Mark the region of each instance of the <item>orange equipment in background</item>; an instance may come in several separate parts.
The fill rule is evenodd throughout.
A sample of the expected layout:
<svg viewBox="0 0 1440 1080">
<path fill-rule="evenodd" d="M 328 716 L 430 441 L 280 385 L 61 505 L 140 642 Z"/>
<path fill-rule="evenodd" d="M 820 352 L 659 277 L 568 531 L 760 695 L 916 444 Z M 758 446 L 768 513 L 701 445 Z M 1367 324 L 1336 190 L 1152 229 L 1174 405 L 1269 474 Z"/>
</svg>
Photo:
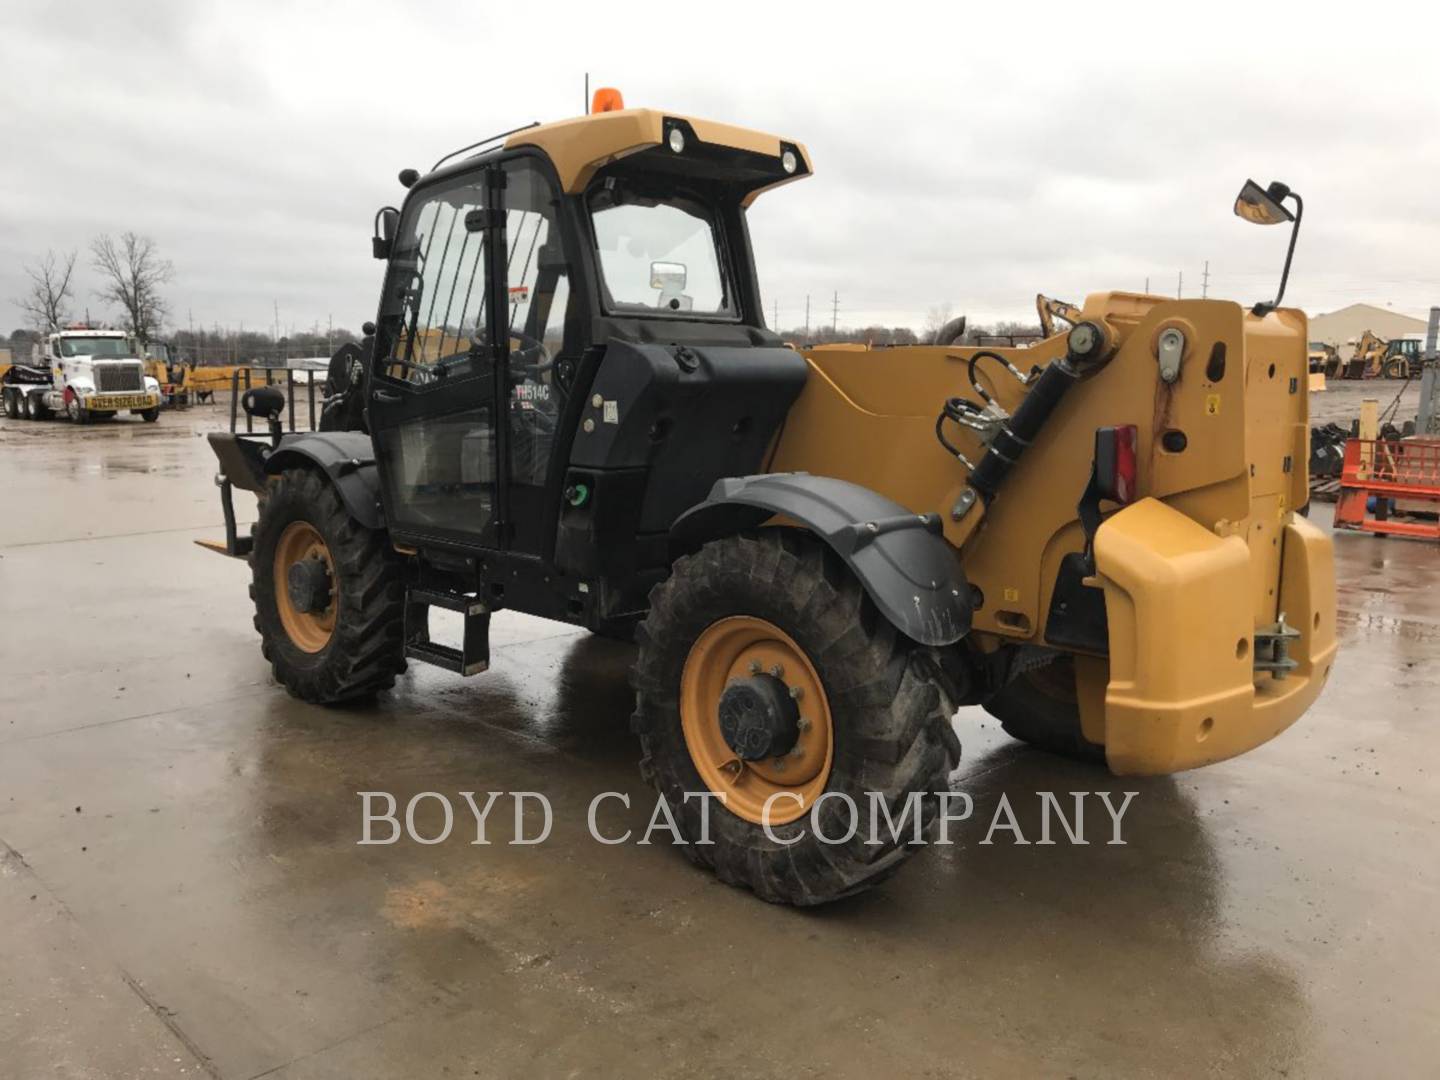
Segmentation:
<svg viewBox="0 0 1440 1080">
<path fill-rule="evenodd" d="M 1335 527 L 1381 534 L 1440 540 L 1440 520 L 1431 520 L 1431 513 L 1440 513 L 1440 441 L 1424 439 L 1390 440 L 1351 439 L 1347 441 L 1341 481 L 1341 491 L 1335 513 Z M 1400 519 L 1393 516 L 1397 512 L 1416 511 L 1421 515 Z"/>
</svg>

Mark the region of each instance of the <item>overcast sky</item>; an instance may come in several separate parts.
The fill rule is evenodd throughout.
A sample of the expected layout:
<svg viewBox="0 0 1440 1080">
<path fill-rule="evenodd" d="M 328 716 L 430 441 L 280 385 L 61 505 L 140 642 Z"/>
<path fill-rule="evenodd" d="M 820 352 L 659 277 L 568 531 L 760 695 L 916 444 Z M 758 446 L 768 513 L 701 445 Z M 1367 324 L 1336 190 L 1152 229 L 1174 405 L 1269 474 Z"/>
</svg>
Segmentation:
<svg viewBox="0 0 1440 1080">
<path fill-rule="evenodd" d="M 1037 290 L 1079 302 L 1088 291 L 1141 288 L 1198 295 L 1209 259 L 1209 293 L 1251 302 L 1274 293 L 1286 233 L 1243 224 L 1230 210 L 1243 178 L 1283 179 L 1306 198 L 1306 217 L 1287 299 L 1315 313 L 1361 300 L 1419 315 L 1440 299 L 1440 21 L 1433 4 L 1278 5 L 924 4 L 484 3 L 181 2 L 177 0 L 8 0 L 0 33 L 0 122 L 6 154 L 0 177 L 0 332 L 21 325 L 22 266 L 50 249 L 82 251 L 78 307 L 105 316 L 85 251 L 96 232 L 134 230 L 154 237 L 175 266 L 170 323 L 270 329 L 278 302 L 282 330 L 359 324 L 375 313 L 380 269 L 367 250 L 374 208 L 402 197 L 395 174 L 497 130 L 583 111 L 583 77 L 622 89 L 626 101 L 769 130 L 808 144 L 816 176 L 763 196 L 750 214 L 768 312 L 777 300 L 782 327 L 802 323 L 807 292 L 819 323 L 838 290 L 841 324 L 919 324 L 940 304 L 980 321 L 1029 315 Z"/>
</svg>

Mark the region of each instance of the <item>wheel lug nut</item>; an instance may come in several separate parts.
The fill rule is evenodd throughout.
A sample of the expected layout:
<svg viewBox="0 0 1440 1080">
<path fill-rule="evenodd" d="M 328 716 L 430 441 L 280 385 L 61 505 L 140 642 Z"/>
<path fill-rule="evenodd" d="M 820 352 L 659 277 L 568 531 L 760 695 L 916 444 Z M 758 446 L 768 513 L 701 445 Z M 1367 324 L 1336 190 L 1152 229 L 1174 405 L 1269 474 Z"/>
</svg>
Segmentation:
<svg viewBox="0 0 1440 1080">
<path fill-rule="evenodd" d="M 803 696 L 803 687 L 797 685 L 789 687 L 789 694 L 792 700 L 800 700 Z"/>
<path fill-rule="evenodd" d="M 772 676 L 776 678 L 782 678 L 784 673 L 783 667 L 779 664 L 775 664 L 770 668 L 769 673 Z"/>
<path fill-rule="evenodd" d="M 809 719 L 802 716 L 797 719 L 797 727 L 800 732 L 808 731 L 811 725 Z"/>
<path fill-rule="evenodd" d="M 785 763 L 783 758 L 776 758 L 773 762 L 774 771 L 781 772 L 785 771 Z"/>
<path fill-rule="evenodd" d="M 760 674 L 762 669 L 761 664 L 756 660 L 752 660 L 749 662 L 748 669 L 751 676 Z"/>
</svg>

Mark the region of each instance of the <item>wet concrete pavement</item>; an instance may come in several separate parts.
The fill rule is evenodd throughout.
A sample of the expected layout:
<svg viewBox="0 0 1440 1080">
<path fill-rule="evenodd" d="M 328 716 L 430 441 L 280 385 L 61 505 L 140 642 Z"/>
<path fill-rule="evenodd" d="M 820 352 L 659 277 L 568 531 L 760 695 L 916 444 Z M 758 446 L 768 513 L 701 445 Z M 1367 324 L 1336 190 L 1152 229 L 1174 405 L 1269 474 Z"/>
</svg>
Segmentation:
<svg viewBox="0 0 1440 1080">
<path fill-rule="evenodd" d="M 1342 649 L 1330 687 L 1310 714 L 1280 739 L 1241 759 L 1173 778 L 1126 782 L 1019 747 L 976 709 L 956 717 L 966 757 L 954 783 L 976 802 L 956 847 L 925 852 L 879 891 L 815 912 L 772 907 L 716 882 L 662 844 L 599 846 L 586 831 L 586 803 L 603 789 L 630 793 L 633 813 L 612 804 L 599 818 L 606 830 L 643 829 L 652 800 L 638 779 L 625 676 L 630 648 L 527 617 L 496 616 L 492 671 L 470 680 L 416 667 L 374 708 L 350 712 L 301 705 L 273 686 L 250 624 L 246 569 L 191 544 L 220 534 L 210 455 L 199 434 L 221 415 L 202 408 L 148 425 L 0 424 L 0 986 L 0 1076 L 438 1077 L 443 1076 L 1433 1076 L 1440 1056 L 1440 863 L 1440 546 L 1346 535 L 1338 538 Z M 556 808 L 549 843 L 511 847 L 508 805 L 490 818 L 490 846 L 475 846 L 463 809 L 453 838 L 437 846 L 360 847 L 360 791 L 421 792 L 543 790 Z M 1029 839 L 1038 838 L 1037 791 L 1138 790 L 1125 822 L 1127 845 L 1049 846 L 979 843 L 1003 793 Z M 433 800 L 417 818 L 427 835 L 440 827 Z"/>
</svg>

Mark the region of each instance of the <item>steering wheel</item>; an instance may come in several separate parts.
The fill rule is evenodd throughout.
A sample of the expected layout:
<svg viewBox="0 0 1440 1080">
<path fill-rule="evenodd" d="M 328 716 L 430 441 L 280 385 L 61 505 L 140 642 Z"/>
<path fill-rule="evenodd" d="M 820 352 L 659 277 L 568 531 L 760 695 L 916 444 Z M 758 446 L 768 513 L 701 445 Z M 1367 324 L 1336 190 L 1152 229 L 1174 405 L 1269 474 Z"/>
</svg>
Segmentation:
<svg viewBox="0 0 1440 1080">
<path fill-rule="evenodd" d="M 512 342 L 509 358 L 511 366 L 530 368 L 535 375 L 543 374 L 551 370 L 555 363 L 542 341 L 520 330 L 512 329 L 507 333 Z M 473 349 L 480 349 L 485 346 L 486 340 L 482 333 L 478 331 L 470 335 L 470 343 Z M 515 342 L 519 342 L 519 348 L 513 347 Z"/>
<path fill-rule="evenodd" d="M 519 341 L 519 349 L 512 347 L 510 354 L 510 362 L 512 366 L 517 366 L 531 369 L 531 373 L 536 376 L 549 372 L 554 366 L 554 361 L 542 341 L 520 330 L 513 329 L 508 332 L 512 342 Z"/>
</svg>

